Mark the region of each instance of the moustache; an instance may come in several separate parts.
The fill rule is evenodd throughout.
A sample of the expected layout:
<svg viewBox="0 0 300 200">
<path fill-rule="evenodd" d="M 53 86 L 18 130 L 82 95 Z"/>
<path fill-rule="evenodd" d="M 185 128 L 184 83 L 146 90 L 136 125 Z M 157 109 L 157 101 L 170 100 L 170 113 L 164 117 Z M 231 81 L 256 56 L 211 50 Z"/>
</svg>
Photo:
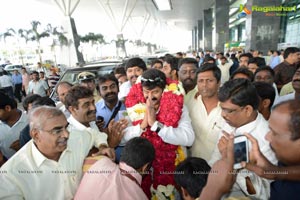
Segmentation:
<svg viewBox="0 0 300 200">
<path fill-rule="evenodd" d="M 96 111 L 94 110 L 90 110 L 92 111 L 89 111 L 88 110 L 87 115 L 94 114 L 96 115 Z"/>
<path fill-rule="evenodd" d="M 293 82 L 300 81 L 300 79 L 294 79 Z"/>
<path fill-rule="evenodd" d="M 59 138 L 61 139 L 57 139 L 59 140 L 56 142 L 61 143 L 67 142 L 68 138 Z"/>
<path fill-rule="evenodd" d="M 114 92 L 111 92 L 105 95 L 105 97 L 107 97 L 111 95 L 118 95 Z"/>
<path fill-rule="evenodd" d="M 183 81 L 185 82 L 189 81 L 193 82 L 193 80 L 194 79 L 188 78 Z"/>
<path fill-rule="evenodd" d="M 151 101 L 157 101 L 159 99 L 155 97 L 153 97 L 152 96 Z M 150 97 L 146 97 L 146 101 L 148 98 Z"/>
</svg>

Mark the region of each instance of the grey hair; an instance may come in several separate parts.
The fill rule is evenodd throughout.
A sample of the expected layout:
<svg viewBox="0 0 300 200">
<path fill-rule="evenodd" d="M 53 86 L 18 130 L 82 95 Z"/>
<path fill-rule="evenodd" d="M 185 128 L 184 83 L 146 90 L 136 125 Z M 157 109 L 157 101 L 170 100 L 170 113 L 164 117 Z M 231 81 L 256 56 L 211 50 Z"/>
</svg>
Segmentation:
<svg viewBox="0 0 300 200">
<path fill-rule="evenodd" d="M 31 110 L 29 113 L 29 117 L 30 131 L 36 128 L 37 129 L 41 129 L 47 121 L 47 120 L 52 118 L 55 117 L 63 115 L 64 116 L 63 112 L 57 108 L 56 107 L 46 106 L 41 106 Z"/>
</svg>

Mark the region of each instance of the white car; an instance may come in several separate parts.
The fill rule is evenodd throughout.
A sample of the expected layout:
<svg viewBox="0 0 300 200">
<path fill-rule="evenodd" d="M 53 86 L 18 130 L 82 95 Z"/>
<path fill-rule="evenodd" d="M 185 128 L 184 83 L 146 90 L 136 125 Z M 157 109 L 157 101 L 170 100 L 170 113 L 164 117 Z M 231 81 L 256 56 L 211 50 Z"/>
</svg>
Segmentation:
<svg viewBox="0 0 300 200">
<path fill-rule="evenodd" d="M 11 73 L 16 69 L 17 69 L 20 73 L 23 66 L 21 65 L 17 65 L 9 64 L 11 65 L 6 65 L 4 68 L 4 70 Z"/>
</svg>

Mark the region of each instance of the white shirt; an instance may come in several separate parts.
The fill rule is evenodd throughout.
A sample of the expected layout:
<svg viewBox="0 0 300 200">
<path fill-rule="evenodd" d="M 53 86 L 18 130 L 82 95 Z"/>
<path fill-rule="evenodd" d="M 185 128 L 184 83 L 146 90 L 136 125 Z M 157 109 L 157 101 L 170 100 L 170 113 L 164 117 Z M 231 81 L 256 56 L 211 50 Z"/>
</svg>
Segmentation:
<svg viewBox="0 0 300 200">
<path fill-rule="evenodd" d="M 71 115 L 68 119 L 69 125 L 70 123 L 69 128 L 70 132 L 72 132 L 75 130 L 77 131 L 76 134 L 87 135 L 83 138 L 88 137 L 92 138 L 93 144 L 97 149 L 100 145 L 101 144 L 106 144 L 107 146 L 107 135 L 104 133 L 99 131 L 98 127 L 97 126 L 94 121 L 92 122 L 90 122 L 90 127 L 87 127 L 82 124 L 78 121 Z M 76 135 L 72 133 L 71 136 L 72 137 L 77 137 Z"/>
<path fill-rule="evenodd" d="M 158 134 L 165 143 L 174 144 L 172 145 L 190 146 L 193 144 L 195 136 L 194 133 L 191 123 L 191 120 L 187 109 L 184 105 L 183 108 L 181 118 L 178 123 L 178 127 L 174 128 L 170 126 L 168 127 L 164 125 L 161 129 Z M 125 134 L 123 138 L 122 139 L 121 144 L 124 144 L 132 138 L 136 137 L 140 137 L 142 133 L 142 131 L 140 127 L 140 124 L 134 126 L 130 126 L 125 129 Z"/>
<path fill-rule="evenodd" d="M 130 82 L 131 81 L 127 81 L 123 83 L 120 87 L 120 89 L 118 95 L 119 100 L 123 100 L 128 94 L 132 86 Z"/>
<path fill-rule="evenodd" d="M 85 157 L 88 155 L 92 141 L 85 135 L 79 132 L 74 131 L 70 133 L 68 141 L 67 149 L 62 153 L 58 161 L 51 160 L 45 157 L 37 148 L 32 139 L 1 167 L 0 186 L 0 199 L 6 199 L 17 200 L 21 199 L 40 200 L 42 199 L 47 200 L 65 200 L 73 199 L 82 177 L 82 168 Z M 70 137 L 75 134 L 78 137 Z"/>
<path fill-rule="evenodd" d="M 276 100 L 279 96 L 277 87 L 275 83 L 272 84 L 272 85 L 275 90 L 275 98 Z"/>
<path fill-rule="evenodd" d="M 192 125 L 195 133 L 195 140 L 191 148 L 190 147 L 191 156 L 196 157 L 200 157 L 208 161 L 209 161 L 217 143 L 219 139 L 219 134 L 221 130 L 225 123 L 225 120 L 222 118 L 221 113 L 222 111 L 219 105 L 211 110 L 209 114 L 208 114 L 205 106 L 202 100 L 201 94 L 196 98 L 198 99 L 192 98 L 188 99 L 185 103 L 189 111 L 190 116 L 192 121 Z"/>
<path fill-rule="evenodd" d="M 230 69 L 233 64 L 232 60 L 230 58 L 228 62 L 226 62 L 223 66 L 220 61 L 220 64 L 217 66 L 220 68 L 221 72 L 221 84 L 223 85 L 225 82 L 229 80 L 230 76 Z"/>
<path fill-rule="evenodd" d="M 71 114 L 70 113 L 66 108 L 64 104 L 60 101 L 56 103 L 56 108 L 60 109 L 64 114 L 67 119 L 69 118 Z"/>
<path fill-rule="evenodd" d="M 33 80 L 29 82 L 28 89 L 28 94 L 38 94 L 43 97 L 46 96 L 46 90 L 50 89 L 49 88 L 46 82 L 46 81 L 39 79 L 41 80 L 39 80 L 35 82 Z"/>
<path fill-rule="evenodd" d="M 5 123 L 1 121 L 0 122 L 0 150 L 7 159 L 14 155 L 16 152 L 16 151 L 10 148 L 11 144 L 19 139 L 20 132 L 28 123 L 27 119 L 27 115 L 24 113 L 20 111 L 20 113 L 22 113 L 21 116 L 17 122 L 11 127 Z"/>
<path fill-rule="evenodd" d="M 235 128 L 226 123 L 223 129 L 228 133 L 234 133 L 235 136 L 242 135 L 245 133 L 250 133 L 253 137 L 257 139 L 259 146 L 261 152 L 269 161 L 275 165 L 277 165 L 277 160 L 273 151 L 271 150 L 269 142 L 265 138 L 265 136 L 269 131 L 268 123 L 260 113 L 258 113 L 257 118 L 253 121 L 247 124 L 235 129 Z M 231 192 L 236 193 L 240 192 L 240 196 L 242 195 L 241 191 L 248 196 L 254 197 L 258 199 L 268 199 L 270 196 L 270 180 L 265 179 L 258 176 L 253 172 L 249 171 L 245 169 L 242 169 L 237 176 L 235 185 L 233 187 Z M 246 182 L 245 177 L 249 177 L 255 189 L 256 193 L 255 195 L 250 195 L 247 191 Z M 213 165 L 217 160 L 221 159 L 221 155 L 217 146 L 216 145 L 212 158 L 209 162 L 210 165 Z M 249 152 L 252 146 L 250 141 L 248 141 L 249 147 Z M 220 132 L 220 139 L 222 135 L 222 132 Z"/>
<path fill-rule="evenodd" d="M 13 86 L 12 79 L 10 76 L 6 75 L 2 75 L 1 77 L 0 75 L 0 88 L 11 87 Z"/>
<path fill-rule="evenodd" d="M 281 96 L 278 97 L 273 104 L 273 106 L 274 106 L 282 102 L 290 100 L 295 99 L 295 91 L 292 93 Z"/>
</svg>

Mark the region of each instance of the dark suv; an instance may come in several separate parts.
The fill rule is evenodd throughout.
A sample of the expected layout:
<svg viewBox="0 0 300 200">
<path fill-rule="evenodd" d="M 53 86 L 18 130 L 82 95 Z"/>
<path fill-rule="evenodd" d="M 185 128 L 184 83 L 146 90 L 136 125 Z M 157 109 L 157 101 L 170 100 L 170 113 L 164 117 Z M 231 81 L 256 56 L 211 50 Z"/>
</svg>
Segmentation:
<svg viewBox="0 0 300 200">
<path fill-rule="evenodd" d="M 113 69 L 122 63 L 123 62 L 119 61 L 121 62 L 115 61 L 111 62 L 104 62 L 94 63 L 88 64 L 82 67 L 74 68 L 70 68 L 65 71 L 61 77 L 58 83 L 64 81 L 66 81 L 74 85 L 80 84 L 77 78 L 78 74 L 84 71 L 88 71 L 94 73 L 96 77 L 95 80 L 97 84 L 97 78 L 101 75 L 112 73 Z M 58 101 L 58 98 L 56 92 L 56 86 L 55 89 L 51 92 L 50 99 L 51 97 L 54 101 Z"/>
</svg>

